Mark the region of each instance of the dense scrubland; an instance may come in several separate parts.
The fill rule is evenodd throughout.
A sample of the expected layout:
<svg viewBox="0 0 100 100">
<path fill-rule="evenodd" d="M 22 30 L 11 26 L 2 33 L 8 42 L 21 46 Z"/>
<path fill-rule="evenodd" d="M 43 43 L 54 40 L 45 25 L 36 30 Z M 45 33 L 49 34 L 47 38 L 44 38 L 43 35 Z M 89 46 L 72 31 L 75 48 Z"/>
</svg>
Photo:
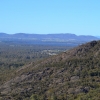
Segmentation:
<svg viewBox="0 0 100 100">
<path fill-rule="evenodd" d="M 0 79 L 0 99 L 3 100 L 100 100 L 100 41 L 93 41 L 91 42 L 90 42 L 68 50 L 66 50 L 70 48 L 62 48 L 58 49 L 61 51 L 63 50 L 65 52 L 60 52 L 56 55 L 51 56 L 46 53 L 42 55 L 43 51 L 43 46 L 39 46 L 39 49 L 36 49 L 36 46 L 35 49 L 36 51 L 34 53 L 34 49 L 29 49 L 34 47 L 28 47 L 30 48 L 19 46 L 21 47 L 16 50 L 17 46 L 11 46 L 9 47 L 13 49 L 9 49 L 7 46 L 3 47 L 7 49 L 3 50 L 2 49 L 4 48 L 0 48 L 1 52 L 0 61 L 2 61 L 0 65 L 1 65 L 0 74 L 1 72 Z M 38 54 L 36 50 L 40 50 L 40 54 L 38 51 Z M 15 54 L 14 52 L 14 48 L 16 52 Z M 3 60 L 5 64 L 2 64 Z M 56 48 L 54 47 L 53 51 Z M 6 59 L 7 54 L 8 58 Z M 8 50 L 8 52 L 6 51 L 4 50 Z M 46 49 L 47 51 L 47 46 Z M 42 49 L 42 54 L 41 52 Z M 3 54 L 4 51 L 4 56 Z M 5 65 L 6 67 L 3 66 Z"/>
</svg>

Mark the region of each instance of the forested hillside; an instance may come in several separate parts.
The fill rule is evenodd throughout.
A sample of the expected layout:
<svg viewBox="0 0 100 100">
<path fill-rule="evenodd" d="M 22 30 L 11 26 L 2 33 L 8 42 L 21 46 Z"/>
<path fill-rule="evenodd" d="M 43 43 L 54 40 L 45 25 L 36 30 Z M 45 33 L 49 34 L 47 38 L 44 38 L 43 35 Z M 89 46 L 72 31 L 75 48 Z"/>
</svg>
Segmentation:
<svg viewBox="0 0 100 100">
<path fill-rule="evenodd" d="M 0 42 L 0 85 L 7 80 L 9 80 L 8 76 L 10 76 L 13 71 L 17 70 L 17 69 L 22 67 L 31 63 L 34 63 L 38 61 L 53 55 L 55 55 L 59 54 L 59 53 L 69 49 L 73 47 L 70 46 L 68 47 L 66 46 L 56 46 L 48 45 L 50 46 L 44 45 L 34 45 L 32 44 L 28 45 L 24 43 L 25 44 L 18 44 L 14 43 L 10 42 L 12 43 L 6 42 L 8 43 Z"/>
<path fill-rule="evenodd" d="M 70 50 L 57 55 L 54 55 L 48 58 L 45 58 L 40 61 L 38 61 L 34 63 L 31 60 L 31 63 L 26 65 L 23 67 L 16 70 L 9 76 L 8 77 L 9 80 L 6 80 L 0 87 L 0 99 L 3 100 L 100 100 L 100 41 L 93 41 L 91 42 L 90 42 L 74 48 Z"/>
</svg>

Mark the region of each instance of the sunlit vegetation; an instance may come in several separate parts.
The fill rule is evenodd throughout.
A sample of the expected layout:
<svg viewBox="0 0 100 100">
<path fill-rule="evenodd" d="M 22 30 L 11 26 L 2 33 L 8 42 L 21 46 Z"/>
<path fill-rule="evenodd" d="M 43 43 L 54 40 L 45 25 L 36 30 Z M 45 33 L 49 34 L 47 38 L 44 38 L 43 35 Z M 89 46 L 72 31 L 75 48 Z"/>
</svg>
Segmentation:
<svg viewBox="0 0 100 100">
<path fill-rule="evenodd" d="M 88 43 L 70 50 L 59 54 L 58 55 L 50 56 L 49 58 L 45 58 L 34 63 L 31 61 L 32 64 L 28 64 L 22 67 L 24 69 L 20 69 L 14 72 L 11 79 L 10 79 L 8 75 L 9 81 L 6 81 L 5 84 L 0 87 L 0 94 L 1 100 L 2 100 L 5 98 L 8 100 L 99 100 L 100 98 L 100 41 L 94 41 L 89 43 Z"/>
</svg>

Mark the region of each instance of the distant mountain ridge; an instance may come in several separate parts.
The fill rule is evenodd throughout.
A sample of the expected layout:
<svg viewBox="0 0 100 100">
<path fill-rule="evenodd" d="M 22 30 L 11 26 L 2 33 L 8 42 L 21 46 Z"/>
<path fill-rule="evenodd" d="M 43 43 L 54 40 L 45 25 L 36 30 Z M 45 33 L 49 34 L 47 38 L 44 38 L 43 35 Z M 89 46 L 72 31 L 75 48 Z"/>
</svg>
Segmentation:
<svg viewBox="0 0 100 100">
<path fill-rule="evenodd" d="M 21 33 L 12 34 L 0 33 L 0 38 L 8 38 L 23 39 L 28 39 L 39 40 L 44 41 L 42 40 L 47 41 L 62 41 L 60 40 L 65 41 L 69 40 L 73 41 L 71 40 L 76 41 L 74 40 L 81 41 L 88 41 L 86 42 L 94 40 L 98 40 L 98 38 L 90 35 L 80 35 L 78 36 L 74 34 L 66 33 L 51 34 L 35 34 Z"/>
</svg>

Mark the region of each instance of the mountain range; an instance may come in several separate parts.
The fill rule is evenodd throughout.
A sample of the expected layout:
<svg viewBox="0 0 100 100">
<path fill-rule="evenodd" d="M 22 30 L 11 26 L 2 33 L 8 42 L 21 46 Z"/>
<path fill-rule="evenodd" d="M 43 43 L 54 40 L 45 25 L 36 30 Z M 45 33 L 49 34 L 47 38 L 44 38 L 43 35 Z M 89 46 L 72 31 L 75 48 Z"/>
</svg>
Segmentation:
<svg viewBox="0 0 100 100">
<path fill-rule="evenodd" d="M 100 100 L 100 41 L 92 41 L 87 43 L 86 43 L 67 51 L 57 55 L 52 56 L 46 59 L 41 60 L 34 63 L 31 63 L 16 70 L 6 77 L 8 77 L 8 78 L 0 87 L 0 100 Z"/>
<path fill-rule="evenodd" d="M 4 38 L 8 39 L 6 38 L 10 39 L 8 38 L 22 39 L 31 39 L 35 40 L 48 41 L 69 41 L 67 40 L 76 41 L 74 40 L 81 41 L 86 41 L 97 40 L 98 38 L 93 36 L 87 35 L 80 35 L 78 36 L 74 34 L 66 33 L 52 34 L 32 34 L 20 33 L 12 34 L 0 33 L 0 39 L 3 38 L 4 40 Z"/>
</svg>

